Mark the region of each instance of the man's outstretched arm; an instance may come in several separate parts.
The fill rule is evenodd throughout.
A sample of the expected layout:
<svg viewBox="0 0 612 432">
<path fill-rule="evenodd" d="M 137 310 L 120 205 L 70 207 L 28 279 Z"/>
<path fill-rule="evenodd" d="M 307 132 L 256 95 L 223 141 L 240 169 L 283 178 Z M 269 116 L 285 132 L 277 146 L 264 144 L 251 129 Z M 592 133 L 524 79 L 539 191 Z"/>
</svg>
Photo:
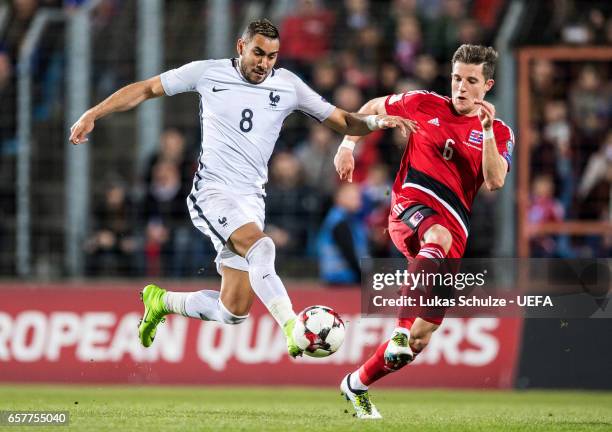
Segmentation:
<svg viewBox="0 0 612 432">
<path fill-rule="evenodd" d="M 354 168 L 354 162 L 353 149 L 360 138 L 362 134 L 354 134 L 347 133 L 338 149 L 337 153 L 334 159 L 335 168 L 338 173 L 341 180 L 346 180 L 352 183 L 352 176 Z M 385 104 L 386 97 L 379 97 L 369 101 L 361 107 L 357 115 L 365 117 L 370 116 L 376 116 L 380 118 L 392 117 L 387 115 Z M 413 122 L 406 119 L 402 119 L 406 124 L 410 125 L 407 131 L 414 132 L 418 126 Z M 406 130 L 401 131 L 406 135 Z"/>
<path fill-rule="evenodd" d="M 398 128 L 405 137 L 416 126 L 413 122 L 407 119 L 400 117 L 387 115 L 384 109 L 384 98 L 377 98 L 367 103 L 360 109 L 358 113 L 350 113 L 341 109 L 336 108 L 330 116 L 322 123 L 339 133 L 354 136 L 361 136 L 366 135 L 375 130 L 393 128 Z M 383 112 L 367 112 L 363 110 L 372 102 L 382 99 L 382 108 Z"/>
<path fill-rule="evenodd" d="M 71 134 L 69 140 L 74 144 L 79 144 L 87 141 L 86 137 L 94 128 L 95 121 L 111 113 L 130 110 L 146 100 L 158 97 L 165 95 L 160 76 L 156 76 L 150 79 L 130 84 L 120 89 L 100 103 L 86 111 L 71 128 Z"/>
</svg>

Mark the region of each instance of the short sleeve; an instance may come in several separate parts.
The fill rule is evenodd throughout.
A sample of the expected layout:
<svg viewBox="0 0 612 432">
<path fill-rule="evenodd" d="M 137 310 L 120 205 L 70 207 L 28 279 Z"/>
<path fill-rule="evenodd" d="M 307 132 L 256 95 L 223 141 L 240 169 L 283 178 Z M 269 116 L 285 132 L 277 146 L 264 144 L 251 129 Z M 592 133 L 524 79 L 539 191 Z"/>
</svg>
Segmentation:
<svg viewBox="0 0 612 432">
<path fill-rule="evenodd" d="M 174 69 L 170 70 L 161 74 L 160 77 L 166 95 L 172 96 L 179 93 L 196 91 L 197 84 L 205 72 L 208 65 L 208 61 L 195 61 Z"/>
<path fill-rule="evenodd" d="M 405 93 L 389 95 L 385 101 L 385 106 L 387 114 L 392 115 L 406 117 L 410 117 L 416 112 L 419 105 L 425 96 L 425 92 L 419 91 L 411 91 Z"/>
<path fill-rule="evenodd" d="M 495 139 L 498 151 L 501 156 L 507 161 L 508 165 L 508 171 L 510 170 L 512 163 L 512 155 L 514 150 L 515 144 L 515 138 L 512 129 L 501 120 L 496 119 L 494 126 L 494 131 Z"/>
<path fill-rule="evenodd" d="M 309 115 L 321 122 L 328 118 L 335 109 L 336 107 L 328 102 L 320 95 L 313 90 L 294 74 L 284 69 L 282 71 L 286 74 L 288 79 L 293 83 L 296 93 L 297 101 L 297 105 L 296 109 Z"/>
</svg>

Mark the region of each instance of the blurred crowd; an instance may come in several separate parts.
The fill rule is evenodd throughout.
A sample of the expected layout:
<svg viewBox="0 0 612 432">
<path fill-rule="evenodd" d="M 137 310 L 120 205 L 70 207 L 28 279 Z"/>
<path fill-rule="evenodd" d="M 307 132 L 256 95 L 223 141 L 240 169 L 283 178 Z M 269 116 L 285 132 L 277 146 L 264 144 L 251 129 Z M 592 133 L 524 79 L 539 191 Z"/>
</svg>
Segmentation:
<svg viewBox="0 0 612 432">
<path fill-rule="evenodd" d="M 270 0 L 257 2 L 266 16 L 273 16 L 277 10 L 286 11 L 276 19 L 281 35 L 281 54 L 277 66 L 293 70 L 331 103 L 348 111 L 357 111 L 369 98 L 417 89 L 449 94 L 450 58 L 460 43 L 492 44 L 509 0 Z M 330 283 L 355 283 L 359 277 L 359 256 L 386 257 L 398 255 L 385 232 L 390 190 L 406 141 L 395 131 L 376 132 L 366 137 L 356 149 L 356 170 L 351 185 L 339 185 L 332 161 L 341 137 L 304 116 L 294 114 L 286 121 L 270 164 L 266 203 L 266 230 L 278 246 L 279 271 L 298 276 L 312 276 L 313 267 L 304 264 L 320 260 L 322 277 Z M 95 149 L 94 186 L 91 234 L 84 243 L 88 275 L 140 275 L 180 277 L 212 273 L 213 247 L 192 227 L 184 202 L 191 185 L 199 143 L 199 126 L 193 105 L 183 110 L 175 100 L 165 103 L 165 125 L 172 125 L 160 136 L 158 148 L 142 172 L 118 169 L 110 160 L 125 159 L 125 149 L 115 142 L 112 127 L 101 125 L 96 131 L 109 142 L 105 155 Z M 538 142 L 532 158 L 534 178 L 529 217 L 531 221 L 551 221 L 569 218 L 609 220 L 612 137 L 610 130 L 610 65 L 563 65 L 540 61 L 533 64 L 532 85 L 536 102 L 532 108 L 533 130 Z M 81 0 L 13 0 L 0 9 L 0 164 L 2 212 L 14 212 L 3 205 L 14 193 L 7 172 L 14 173 L 15 135 L 15 71 L 18 49 L 37 9 L 44 6 L 78 8 Z M 113 59 L 94 63 L 94 98 L 97 102 L 117 88 L 134 80 L 134 0 L 102 0 L 93 15 L 95 58 Z M 588 7 L 571 0 L 559 0 L 553 12 L 555 19 L 519 36 L 522 42 L 536 38 L 539 33 L 549 35 L 549 43 L 612 44 L 612 19 L 605 12 L 605 2 L 589 1 Z M 175 0 L 166 3 L 165 70 L 202 57 L 206 2 Z M 491 256 L 493 245 L 496 194 L 482 192 L 474 205 L 468 256 Z M 591 238 L 576 246 L 570 238 L 553 237 L 534 240 L 531 248 L 537 256 L 599 255 L 610 247 L 602 238 Z M 61 101 L 57 83 L 61 78 L 61 61 L 47 55 L 39 67 L 37 110 L 40 120 L 53 116 L 54 99 Z M 236 35 L 247 20 L 245 2 L 232 1 Z M 43 42 L 61 58 L 62 37 Z M 325 264 L 337 259 L 344 263 L 344 272 L 327 272 Z M 548 5 L 530 16 L 536 24 Z M 0 226 L 0 238 L 12 232 Z"/>
<path fill-rule="evenodd" d="M 612 69 L 609 64 L 601 63 L 575 65 L 566 63 L 555 63 L 548 60 L 536 60 L 531 67 L 531 85 L 532 103 L 530 116 L 534 144 L 531 150 L 531 168 L 532 176 L 531 199 L 528 216 L 531 223 L 554 222 L 565 220 L 611 221 L 612 169 L 612 132 L 609 125 L 612 114 L 612 84 L 610 80 Z M 534 256 L 576 257 L 609 256 L 612 249 L 612 239 L 594 235 L 575 240 L 566 235 L 537 237 L 532 241 L 531 248 Z"/>
</svg>

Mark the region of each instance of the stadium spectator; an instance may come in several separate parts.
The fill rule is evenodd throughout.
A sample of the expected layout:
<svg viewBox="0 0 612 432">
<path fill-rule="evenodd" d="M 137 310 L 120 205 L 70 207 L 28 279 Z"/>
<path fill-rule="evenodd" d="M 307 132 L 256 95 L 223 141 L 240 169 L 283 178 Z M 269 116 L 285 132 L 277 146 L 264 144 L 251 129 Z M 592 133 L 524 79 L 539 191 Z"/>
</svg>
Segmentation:
<svg viewBox="0 0 612 432">
<path fill-rule="evenodd" d="M 169 161 L 178 167 L 184 196 L 191 186 L 194 169 L 192 159 L 188 157 L 187 152 L 186 139 L 182 132 L 174 128 L 167 128 L 161 133 L 159 147 L 157 152 L 151 156 L 145 171 L 144 178 L 147 187 L 151 184 L 154 167 L 161 161 Z"/>
<path fill-rule="evenodd" d="M 552 144 L 555 150 L 555 167 L 556 173 L 560 181 L 559 197 L 566 214 L 570 208 L 573 196 L 574 188 L 574 170 L 572 166 L 571 151 L 571 147 L 572 131 L 567 116 L 567 104 L 562 100 L 556 100 L 547 102 L 544 108 L 544 117 L 545 123 L 542 132 L 542 138 Z"/>
<path fill-rule="evenodd" d="M 377 85 L 378 87 L 375 93 L 380 94 L 390 94 L 394 93 L 398 82 L 401 75 L 401 73 L 398 67 L 395 63 L 387 62 L 381 65 L 378 71 L 378 81 Z"/>
<path fill-rule="evenodd" d="M 549 222 L 558 222 L 564 219 L 564 210 L 560 201 L 554 198 L 554 184 L 552 178 L 547 175 L 542 175 L 535 178 L 532 184 L 532 194 L 528 211 L 528 219 L 531 224 L 539 224 Z M 531 246 L 532 256 L 537 257 L 558 257 L 559 253 L 557 241 L 554 236 L 548 235 L 542 235 L 531 238 Z"/>
<path fill-rule="evenodd" d="M 96 53 L 92 70 L 92 78 L 94 83 L 96 99 L 103 99 L 115 90 L 118 86 L 128 83 L 135 74 L 135 48 L 137 44 L 135 40 L 137 34 L 133 30 L 136 18 L 136 4 L 132 2 L 125 2 L 113 0 L 102 0 L 95 8 L 92 15 L 92 50 Z"/>
<path fill-rule="evenodd" d="M 565 88 L 558 79 L 554 65 L 552 61 L 545 59 L 537 59 L 531 66 L 530 74 L 531 84 L 531 90 L 533 93 L 530 117 L 534 122 L 539 123 L 543 121 L 544 115 L 544 107 L 547 102 L 554 99 L 558 99 L 562 98 L 565 92 Z"/>
<path fill-rule="evenodd" d="M 384 59 L 385 55 L 380 48 L 382 35 L 380 29 L 374 25 L 370 25 L 358 31 L 355 40 L 359 49 L 353 50 L 355 51 L 357 60 L 368 77 L 376 77 L 376 71 Z M 368 82 L 368 88 L 372 88 L 373 82 Z"/>
<path fill-rule="evenodd" d="M 2 202 L 0 209 L 0 243 L 5 251 L 14 250 L 14 234 L 12 230 L 12 222 L 11 218 L 15 212 L 15 157 L 17 149 L 16 133 L 15 128 L 16 100 L 13 68 L 8 52 L 0 50 L 0 198 Z M 10 259 L 11 255 L 6 253 L 0 253 L 0 274 L 12 274 Z"/>
<path fill-rule="evenodd" d="M 128 276 L 134 274 L 136 260 L 135 260 L 138 244 L 135 231 L 134 207 L 127 195 L 127 189 L 125 184 L 118 176 L 109 180 L 102 199 L 93 213 L 93 231 L 86 241 L 84 247 L 87 258 L 87 274 L 101 276 Z"/>
<path fill-rule="evenodd" d="M 477 20 L 478 26 L 488 32 L 493 30 L 500 14 L 504 9 L 505 0 L 475 0 L 471 2 L 471 15 Z"/>
<path fill-rule="evenodd" d="M 571 117 L 581 135 L 592 136 L 602 133 L 609 125 L 607 121 L 612 114 L 612 94 L 611 89 L 606 87 L 602 81 L 600 74 L 593 65 L 587 65 L 582 67 L 576 81 L 572 86 L 569 96 L 569 100 Z"/>
<path fill-rule="evenodd" d="M 349 111 L 358 111 L 363 103 L 363 96 L 361 92 L 358 87 L 346 84 L 342 85 L 335 90 L 333 100 L 336 106 Z"/>
<path fill-rule="evenodd" d="M 153 166 L 151 182 L 148 187 L 146 199 L 144 205 L 144 220 L 146 228 L 145 253 L 146 275 L 151 276 L 166 276 L 173 275 L 173 271 L 181 271 L 173 266 L 177 262 L 173 259 L 178 255 L 183 257 L 185 244 L 176 242 L 184 237 L 177 237 L 177 231 L 181 228 L 186 229 L 187 213 L 179 166 L 174 161 L 162 159 Z"/>
<path fill-rule="evenodd" d="M 375 164 L 368 167 L 366 180 L 362 183 L 362 213 L 366 224 L 368 235 L 368 248 L 372 256 L 381 258 L 389 256 L 393 246 L 390 238 L 387 234 L 387 229 L 389 210 L 389 200 L 391 188 L 391 183 L 389 177 L 389 170 L 386 165 L 379 164 Z"/>
<path fill-rule="evenodd" d="M 578 189 L 578 199 L 579 217 L 589 220 L 599 220 L 610 223 L 612 217 L 610 211 L 610 198 L 612 194 L 612 131 L 609 131 L 605 140 L 598 151 L 591 155 L 581 178 Z M 612 236 L 595 236 L 591 235 L 585 238 L 584 246 L 581 250 L 580 255 L 586 257 L 609 257 L 612 250 Z"/>
<path fill-rule="evenodd" d="M 420 24 L 421 28 L 427 28 L 427 21 L 423 14 L 423 8 L 419 6 L 417 0 L 392 0 L 387 12 L 382 21 L 382 25 L 381 26 L 384 32 L 383 44 L 382 48 L 386 51 L 387 55 L 393 52 L 399 21 L 402 17 L 416 17 Z"/>
<path fill-rule="evenodd" d="M 270 181 L 266 187 L 266 233 L 273 239 L 278 251 L 277 259 L 282 260 L 291 256 L 301 256 L 306 254 L 309 238 L 309 233 L 313 231 L 318 219 L 316 213 L 319 207 L 318 198 L 314 190 L 303 184 L 302 168 L 298 159 L 291 152 L 281 152 L 275 155 L 271 163 L 270 174 Z"/>
<path fill-rule="evenodd" d="M 446 80 L 439 75 L 439 67 L 436 61 L 432 56 L 425 54 L 418 56 L 415 61 L 414 74 L 415 79 L 418 81 L 417 88 L 426 89 L 441 94 L 445 94 L 447 85 Z"/>
<path fill-rule="evenodd" d="M 434 56 L 440 62 L 448 62 L 452 57 L 454 51 L 458 44 L 459 25 L 465 17 L 467 9 L 466 4 L 464 0 L 442 0 L 442 7 L 440 13 L 428 23 L 427 30 L 427 42 L 428 52 Z"/>
<path fill-rule="evenodd" d="M 357 34 L 362 30 L 373 24 L 373 18 L 371 14 L 371 5 L 369 0 L 344 0 L 339 10 L 334 28 L 334 36 L 332 41 L 334 50 L 341 50 L 350 48 Z"/>
<path fill-rule="evenodd" d="M 408 74 L 412 74 L 417 56 L 421 51 L 423 45 L 421 28 L 419 22 L 415 16 L 404 16 L 399 19 L 397 28 L 395 45 L 394 50 L 394 56 L 395 61 L 404 73 Z"/>
<path fill-rule="evenodd" d="M 358 216 L 362 205 L 360 189 L 356 184 L 342 184 L 336 194 L 335 203 L 327 215 L 321 227 L 318 238 L 319 265 L 321 278 L 325 283 L 337 285 L 358 283 L 360 281 L 361 271 L 359 260 L 368 256 L 367 243 L 367 231 L 364 223 Z"/>
<path fill-rule="evenodd" d="M 385 165 L 375 164 L 368 169 L 366 178 L 362 185 L 362 211 L 366 217 L 368 216 L 379 207 L 386 205 L 390 195 L 391 183 L 389 179 L 389 171 Z"/>
<path fill-rule="evenodd" d="M 296 155 L 302 166 L 304 175 L 305 184 L 309 187 L 317 191 L 321 195 L 323 203 L 332 196 L 336 188 L 337 183 L 333 161 L 337 148 L 337 140 L 330 130 L 326 127 L 320 124 L 312 124 L 310 128 L 310 132 L 307 140 L 300 145 L 296 150 Z"/>
<path fill-rule="evenodd" d="M 338 52 L 339 62 L 339 67 L 343 83 L 357 87 L 361 90 L 365 90 L 373 86 L 376 81 L 376 75 L 374 70 L 372 67 L 365 65 L 360 62 L 355 50 L 346 50 Z"/>
<path fill-rule="evenodd" d="M 323 97 L 328 100 L 332 100 L 334 90 L 338 85 L 338 72 L 334 63 L 329 59 L 324 59 L 315 63 L 314 68 L 313 66 L 312 81 L 313 89 L 319 93 Z"/>
<path fill-rule="evenodd" d="M 14 154 L 16 151 L 15 131 L 16 123 L 16 89 L 12 62 L 7 52 L 0 50 L 0 143 L 0 154 Z"/>
<path fill-rule="evenodd" d="M 320 0 L 298 0 L 295 15 L 286 16 L 281 25 L 281 43 L 283 51 L 283 62 L 287 67 L 308 77 L 310 70 L 310 64 L 326 56 L 331 48 L 331 36 L 335 19 L 333 13 L 322 6 Z"/>
<path fill-rule="evenodd" d="M 3 43 L 10 57 L 16 62 L 19 54 L 19 50 L 22 41 L 38 8 L 38 4 L 37 0 L 13 0 L 12 5 L 11 14 L 5 31 L 2 37 Z"/>
<path fill-rule="evenodd" d="M 490 191 L 485 187 L 482 186 L 473 204 L 471 215 L 472 227 L 472 232 L 468 239 L 465 256 L 469 258 L 489 258 L 494 256 L 493 251 L 494 244 L 491 240 L 495 238 L 496 230 L 496 215 L 498 195 Z"/>
<path fill-rule="evenodd" d="M 581 178 L 578 189 L 578 195 L 582 200 L 586 201 L 591 192 L 601 184 L 608 189 L 606 192 L 609 196 L 609 189 L 612 185 L 612 131 L 608 131 L 606 138 L 597 152 L 591 155 Z M 595 218 L 604 213 L 605 205 L 598 214 Z"/>
<path fill-rule="evenodd" d="M 457 44 L 473 44 L 477 45 L 482 43 L 483 41 L 481 29 L 476 21 L 472 19 L 462 19 L 459 24 L 457 38 Z"/>
</svg>

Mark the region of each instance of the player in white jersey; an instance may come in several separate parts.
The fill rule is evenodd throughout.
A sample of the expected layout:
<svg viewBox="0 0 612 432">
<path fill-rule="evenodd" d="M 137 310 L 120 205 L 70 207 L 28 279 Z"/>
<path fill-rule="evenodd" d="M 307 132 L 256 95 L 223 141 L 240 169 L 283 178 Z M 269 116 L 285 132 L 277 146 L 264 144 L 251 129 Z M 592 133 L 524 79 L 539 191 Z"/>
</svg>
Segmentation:
<svg viewBox="0 0 612 432">
<path fill-rule="evenodd" d="M 411 121 L 388 115 L 368 116 L 346 112 L 331 105 L 287 69 L 273 69 L 279 52 L 279 34 L 275 26 L 266 19 L 251 22 L 237 43 L 238 59 L 196 61 L 147 80 L 126 86 L 83 114 L 71 129 L 70 141 L 76 145 L 87 141 L 86 136 L 94 129 L 94 121 L 113 112 L 129 110 L 147 99 L 186 92 L 197 92 L 200 97 L 200 112 L 202 143 L 198 169 L 187 202 L 194 225 L 212 240 L 217 252 L 216 265 L 222 279 L 220 291 L 206 290 L 188 293 L 166 291 L 154 285 L 147 285 L 141 294 L 146 309 L 138 331 L 142 344 L 147 347 L 152 344 L 158 324 L 171 312 L 194 318 L 236 324 L 246 320 L 255 294 L 259 297 L 286 334 L 289 354 L 294 357 L 301 354 L 292 337 L 295 315 L 287 292 L 275 270 L 275 244 L 264 233 L 264 186 L 267 180 L 267 165 L 285 118 L 294 111 L 301 111 L 340 133 L 350 135 L 364 135 L 375 129 L 397 127 L 405 134 L 416 127 Z"/>
</svg>

